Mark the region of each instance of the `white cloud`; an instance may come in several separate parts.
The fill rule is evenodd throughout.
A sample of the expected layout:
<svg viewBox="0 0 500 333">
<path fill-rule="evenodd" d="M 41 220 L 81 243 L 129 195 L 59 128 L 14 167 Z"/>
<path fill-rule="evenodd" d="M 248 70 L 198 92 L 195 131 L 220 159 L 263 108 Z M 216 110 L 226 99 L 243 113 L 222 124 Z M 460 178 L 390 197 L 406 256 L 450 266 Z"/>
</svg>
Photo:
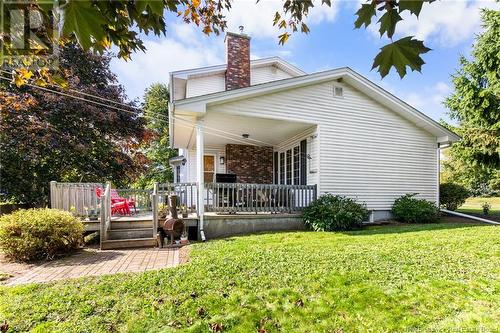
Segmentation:
<svg viewBox="0 0 500 333">
<path fill-rule="evenodd" d="M 186 24 L 181 23 L 170 26 L 169 34 L 166 36 L 173 36 L 165 38 L 145 41 L 146 53 L 139 52 L 132 55 L 132 59 L 128 62 L 121 59 L 113 59 L 111 65 L 112 69 L 118 76 L 120 83 L 124 84 L 128 96 L 132 99 L 137 97 L 141 98 L 146 88 L 153 83 L 159 82 L 167 84 L 169 79 L 168 74 L 172 71 L 220 64 L 224 62 L 224 45 L 220 39 L 211 39 L 205 36 L 194 27 Z"/>
<path fill-rule="evenodd" d="M 232 9 L 227 13 L 228 29 L 230 31 L 238 32 L 240 26 L 244 26 L 244 32 L 254 38 L 277 38 L 280 30 L 275 26 L 273 26 L 273 22 L 274 16 L 277 11 L 281 12 L 283 5 L 283 1 L 279 0 L 260 0 L 257 4 L 255 0 L 237 0 L 232 3 Z M 321 1 L 316 0 L 313 7 L 305 21 L 309 24 L 313 25 L 325 22 L 334 22 L 338 11 L 338 1 L 332 2 L 332 6 L 321 5 Z"/>
<path fill-rule="evenodd" d="M 428 115 L 433 119 L 438 120 L 441 118 L 447 118 L 445 114 L 446 110 L 443 104 L 446 97 L 451 93 L 452 89 L 447 83 L 440 81 L 417 92 L 413 92 L 405 94 L 401 94 L 400 97 L 407 103 Z"/>
<path fill-rule="evenodd" d="M 454 46 L 463 41 L 468 39 L 480 30 L 481 21 L 480 12 L 480 8 L 495 8 L 500 9 L 500 5 L 494 1 L 477 1 L 443 0 L 424 5 L 418 19 L 414 16 L 405 11 L 403 16 L 404 20 L 398 24 L 397 29 L 398 33 L 404 35 L 413 35 L 420 39 L 426 40 L 430 39 L 441 46 L 450 47 Z"/>
<path fill-rule="evenodd" d="M 440 47 L 453 47 L 460 43 L 469 39 L 481 30 L 481 18 L 480 14 L 482 8 L 494 8 L 500 10 L 500 4 L 492 0 L 474 0 L 470 1 L 462 0 L 442 0 L 429 3 L 424 3 L 422 10 L 418 18 L 407 11 L 402 12 L 403 21 L 399 22 L 396 28 L 396 34 L 398 37 L 409 36 L 414 36 L 418 39 L 425 40 L 427 44 L 431 43 L 436 44 Z M 380 38 L 379 29 L 378 18 L 373 20 L 371 25 L 366 29 L 378 39 Z M 360 0 L 358 6 L 365 2 Z M 377 13 L 379 17 L 381 13 Z"/>
</svg>

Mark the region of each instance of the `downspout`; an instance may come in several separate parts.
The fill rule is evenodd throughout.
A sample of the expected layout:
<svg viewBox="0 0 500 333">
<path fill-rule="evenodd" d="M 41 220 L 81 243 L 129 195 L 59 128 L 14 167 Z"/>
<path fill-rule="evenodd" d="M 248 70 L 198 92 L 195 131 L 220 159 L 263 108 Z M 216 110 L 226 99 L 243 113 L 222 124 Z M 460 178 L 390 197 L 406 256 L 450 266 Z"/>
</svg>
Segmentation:
<svg viewBox="0 0 500 333">
<path fill-rule="evenodd" d="M 441 209 L 442 212 L 452 215 L 457 215 L 455 216 L 463 217 L 475 220 L 486 223 L 496 225 L 500 225 L 500 222 L 498 222 L 482 218 L 475 216 L 457 212 L 444 209 Z"/>
</svg>

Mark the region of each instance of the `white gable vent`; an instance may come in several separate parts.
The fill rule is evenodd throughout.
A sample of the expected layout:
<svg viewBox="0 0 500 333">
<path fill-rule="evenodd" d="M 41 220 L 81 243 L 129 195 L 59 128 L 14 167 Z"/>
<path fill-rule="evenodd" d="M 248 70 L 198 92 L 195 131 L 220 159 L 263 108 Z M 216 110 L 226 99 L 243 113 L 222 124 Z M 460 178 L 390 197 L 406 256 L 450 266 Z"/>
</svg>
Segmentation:
<svg viewBox="0 0 500 333">
<path fill-rule="evenodd" d="M 335 86 L 337 85 L 333 86 L 333 93 L 334 97 L 343 97 L 343 88 L 340 86 Z"/>
</svg>

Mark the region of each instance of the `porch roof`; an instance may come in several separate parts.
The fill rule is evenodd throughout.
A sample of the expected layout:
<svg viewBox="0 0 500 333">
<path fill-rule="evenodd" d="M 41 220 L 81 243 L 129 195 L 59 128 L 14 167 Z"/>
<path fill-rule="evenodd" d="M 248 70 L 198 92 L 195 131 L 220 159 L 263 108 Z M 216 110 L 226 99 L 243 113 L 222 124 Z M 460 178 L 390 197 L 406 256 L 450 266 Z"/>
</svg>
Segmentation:
<svg viewBox="0 0 500 333">
<path fill-rule="evenodd" d="M 204 135 L 205 147 L 222 146 L 228 144 L 239 144 L 263 146 L 277 146 L 284 143 L 313 129 L 316 125 L 311 123 L 243 116 L 226 114 L 221 112 L 208 112 L 204 118 Z M 176 135 L 174 145 L 177 148 L 194 148 L 196 140 L 196 132 L 195 130 L 196 118 L 192 117 L 176 117 L 175 128 L 176 126 Z M 243 134 L 248 134 L 247 138 L 243 137 Z"/>
</svg>

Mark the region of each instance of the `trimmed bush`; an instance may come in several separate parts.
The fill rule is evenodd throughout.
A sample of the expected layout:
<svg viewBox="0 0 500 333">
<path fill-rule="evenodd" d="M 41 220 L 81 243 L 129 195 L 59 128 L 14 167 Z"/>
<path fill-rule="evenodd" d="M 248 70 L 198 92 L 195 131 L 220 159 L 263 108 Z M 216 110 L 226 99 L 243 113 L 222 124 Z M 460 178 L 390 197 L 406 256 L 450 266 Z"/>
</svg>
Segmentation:
<svg viewBox="0 0 500 333">
<path fill-rule="evenodd" d="M 358 203 L 353 199 L 342 196 L 336 196 L 329 194 L 325 194 L 306 207 L 303 212 L 303 219 L 305 224 L 316 231 L 338 231 L 355 229 L 360 227 L 368 215 L 368 211 L 366 210 L 365 206 Z"/>
<path fill-rule="evenodd" d="M 455 210 L 464 204 L 466 199 L 469 197 L 469 191 L 464 187 L 460 185 L 452 183 L 444 183 L 439 186 L 440 196 L 440 204 L 449 210 Z"/>
<path fill-rule="evenodd" d="M 395 200 L 392 209 L 393 217 L 400 222 L 409 223 L 428 223 L 437 222 L 439 215 L 439 209 L 434 203 L 423 199 L 418 199 L 414 197 L 418 194 L 407 194 Z"/>
<path fill-rule="evenodd" d="M 28 210 L 20 210 L 8 215 L 0 216 L 0 248 L 8 258 L 21 261 L 29 261 L 43 259 L 52 259 L 59 254 L 64 254 L 77 248 L 81 244 L 84 228 L 82 222 L 77 218 L 67 212 L 53 209 L 30 209 Z"/>
</svg>

